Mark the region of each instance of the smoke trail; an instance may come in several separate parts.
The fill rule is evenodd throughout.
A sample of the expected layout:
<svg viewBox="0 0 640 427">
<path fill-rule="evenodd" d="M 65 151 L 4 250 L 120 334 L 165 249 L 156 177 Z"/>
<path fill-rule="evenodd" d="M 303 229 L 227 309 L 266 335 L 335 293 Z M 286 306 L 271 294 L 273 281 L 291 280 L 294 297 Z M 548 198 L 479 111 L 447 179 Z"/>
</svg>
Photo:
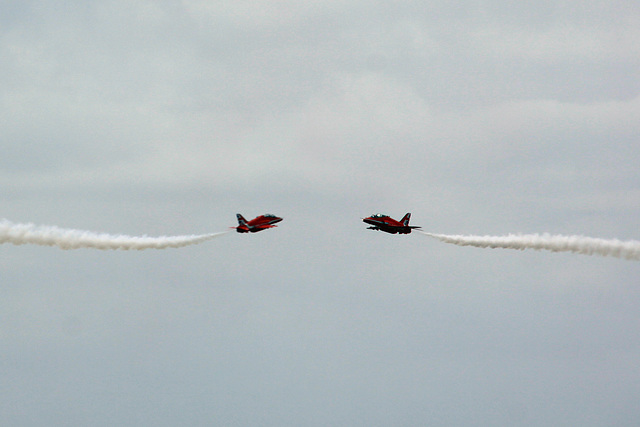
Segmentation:
<svg viewBox="0 0 640 427">
<path fill-rule="evenodd" d="M 615 239 L 605 239 L 580 236 L 570 236 L 543 234 L 510 234 L 506 236 L 473 236 L 435 234 L 419 231 L 424 234 L 444 242 L 462 246 L 471 246 L 483 248 L 502 248 L 522 250 L 526 249 L 545 250 L 556 252 L 564 251 L 590 255 L 610 256 L 632 260 L 640 260 L 640 241 L 622 241 Z"/>
<path fill-rule="evenodd" d="M 154 249 L 177 248 L 201 243 L 227 233 L 226 232 L 198 235 L 170 236 L 154 237 L 142 236 L 138 237 L 123 235 L 115 235 L 70 229 L 65 229 L 54 226 L 46 226 L 30 224 L 16 224 L 2 218 L 0 222 L 0 244 L 11 243 L 16 245 L 29 244 L 48 246 L 55 246 L 65 249 L 91 248 L 105 250 L 133 250 Z"/>
</svg>

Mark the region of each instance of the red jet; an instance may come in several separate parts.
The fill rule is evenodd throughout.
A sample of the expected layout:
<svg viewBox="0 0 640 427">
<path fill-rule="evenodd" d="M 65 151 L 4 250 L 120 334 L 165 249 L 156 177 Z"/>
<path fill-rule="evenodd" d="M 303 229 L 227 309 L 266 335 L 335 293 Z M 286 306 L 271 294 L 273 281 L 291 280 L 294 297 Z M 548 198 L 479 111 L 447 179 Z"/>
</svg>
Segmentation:
<svg viewBox="0 0 640 427">
<path fill-rule="evenodd" d="M 238 233 L 246 233 L 250 232 L 253 233 L 257 232 L 271 228 L 278 227 L 272 224 L 278 223 L 284 219 L 271 214 L 265 214 L 248 221 L 240 214 L 236 214 L 239 225 L 240 226 L 234 227 Z"/>
<path fill-rule="evenodd" d="M 373 225 L 367 229 L 378 230 L 393 234 L 399 233 L 400 234 L 407 234 L 411 233 L 412 229 L 422 228 L 418 226 L 409 226 L 409 222 L 411 213 L 407 213 L 400 221 L 395 220 L 384 214 L 375 214 L 363 219 L 363 222 Z"/>
</svg>

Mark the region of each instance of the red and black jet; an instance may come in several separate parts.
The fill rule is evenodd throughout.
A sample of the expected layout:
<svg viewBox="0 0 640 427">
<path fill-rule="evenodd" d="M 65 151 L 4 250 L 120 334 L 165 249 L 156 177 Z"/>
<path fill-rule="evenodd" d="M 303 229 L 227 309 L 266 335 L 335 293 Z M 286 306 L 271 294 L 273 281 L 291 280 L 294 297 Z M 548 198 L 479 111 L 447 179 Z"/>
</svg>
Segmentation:
<svg viewBox="0 0 640 427">
<path fill-rule="evenodd" d="M 248 221 L 240 214 L 236 214 L 239 226 L 234 227 L 238 233 L 246 233 L 250 232 L 253 233 L 257 232 L 271 228 L 278 227 L 272 224 L 278 223 L 284 219 L 271 214 L 267 214 L 261 215 L 249 221 Z"/>
<path fill-rule="evenodd" d="M 409 222 L 411 213 L 407 213 L 400 221 L 393 219 L 387 215 L 381 214 L 375 214 L 363 219 L 363 222 L 373 225 L 367 229 L 369 229 L 382 231 L 393 234 L 407 234 L 411 233 L 412 229 L 422 228 L 418 226 L 409 226 Z"/>
</svg>

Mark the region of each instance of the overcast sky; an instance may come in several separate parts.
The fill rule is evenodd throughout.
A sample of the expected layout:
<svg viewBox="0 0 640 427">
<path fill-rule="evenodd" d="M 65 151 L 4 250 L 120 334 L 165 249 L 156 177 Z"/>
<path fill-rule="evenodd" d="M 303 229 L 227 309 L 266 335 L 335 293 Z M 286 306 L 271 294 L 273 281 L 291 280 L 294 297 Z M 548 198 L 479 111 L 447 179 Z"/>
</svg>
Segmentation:
<svg viewBox="0 0 640 427">
<path fill-rule="evenodd" d="M 416 233 L 400 236 L 367 230 L 360 218 L 379 211 L 397 218 L 412 211 L 412 223 L 437 234 L 553 233 L 640 240 L 640 7 L 636 1 L 315 1 L 6 1 L 0 5 L 0 184 L 3 219 L 102 232 L 149 236 L 219 232 L 234 226 L 237 211 L 248 218 L 269 212 L 285 218 L 278 228 L 251 235 L 231 234 L 188 248 L 134 252 L 0 245 L 0 424 L 17 426 L 62 425 L 254 425 L 445 426 L 636 425 L 640 420 L 639 262 L 561 253 L 456 247 Z"/>
</svg>

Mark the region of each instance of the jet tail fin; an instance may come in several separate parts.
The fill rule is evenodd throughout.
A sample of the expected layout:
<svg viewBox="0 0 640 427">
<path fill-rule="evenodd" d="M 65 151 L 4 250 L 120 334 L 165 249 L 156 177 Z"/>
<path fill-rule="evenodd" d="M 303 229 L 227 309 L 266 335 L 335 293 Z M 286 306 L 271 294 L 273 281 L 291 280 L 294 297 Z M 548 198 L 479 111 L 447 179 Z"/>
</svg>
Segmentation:
<svg viewBox="0 0 640 427">
<path fill-rule="evenodd" d="M 404 226 L 408 226 L 410 221 L 411 213 L 407 213 L 401 220 L 401 222 Z"/>
<path fill-rule="evenodd" d="M 238 213 L 239 214 L 236 214 L 238 222 L 239 225 L 241 226 L 246 225 L 246 221 L 244 217 L 242 215 Z"/>
</svg>

